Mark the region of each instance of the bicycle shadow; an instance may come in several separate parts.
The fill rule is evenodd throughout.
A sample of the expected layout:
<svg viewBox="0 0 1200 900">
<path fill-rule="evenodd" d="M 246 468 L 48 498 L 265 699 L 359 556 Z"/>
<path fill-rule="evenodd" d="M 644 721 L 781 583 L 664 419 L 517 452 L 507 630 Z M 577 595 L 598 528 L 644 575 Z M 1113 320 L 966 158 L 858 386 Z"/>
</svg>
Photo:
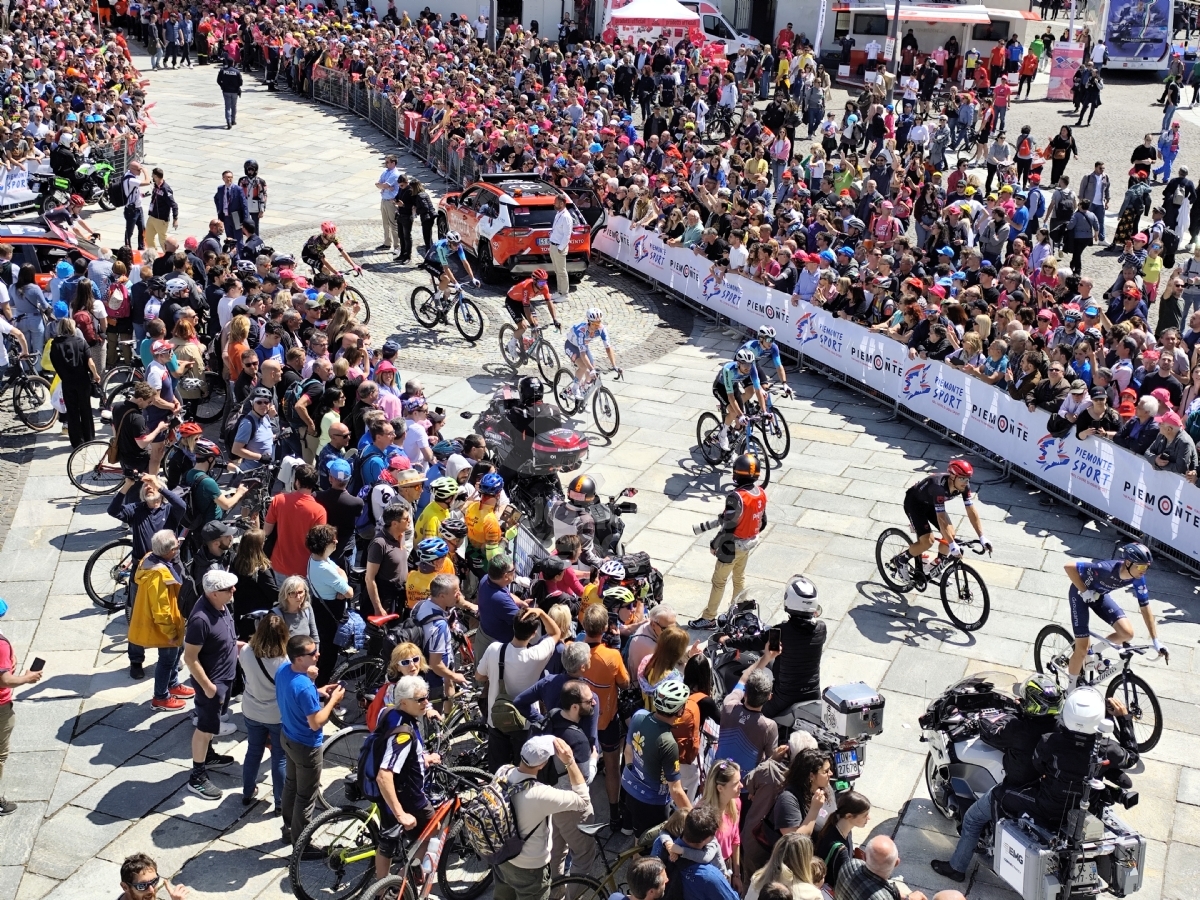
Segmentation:
<svg viewBox="0 0 1200 900">
<path fill-rule="evenodd" d="M 872 581 L 861 581 L 856 584 L 857 592 L 868 602 L 850 607 L 848 614 L 854 621 L 858 632 L 870 642 L 880 644 L 899 643 L 903 646 L 929 648 L 931 644 L 950 643 L 961 646 L 971 646 L 976 642 L 972 634 L 962 632 L 943 618 L 932 608 L 914 602 L 915 596 L 897 593 L 885 585 Z"/>
</svg>

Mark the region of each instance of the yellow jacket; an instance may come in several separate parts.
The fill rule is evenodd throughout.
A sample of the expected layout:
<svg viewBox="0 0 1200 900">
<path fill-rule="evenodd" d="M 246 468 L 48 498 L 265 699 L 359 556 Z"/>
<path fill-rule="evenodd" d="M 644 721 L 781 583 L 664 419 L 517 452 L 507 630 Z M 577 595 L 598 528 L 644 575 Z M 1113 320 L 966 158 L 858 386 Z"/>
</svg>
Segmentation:
<svg viewBox="0 0 1200 900">
<path fill-rule="evenodd" d="M 177 647 L 183 644 L 185 622 L 179 609 L 178 600 L 181 584 L 162 560 L 152 554 L 147 555 L 134 573 L 134 579 L 137 589 L 131 621 L 128 631 L 128 642 L 145 647 Z"/>
</svg>

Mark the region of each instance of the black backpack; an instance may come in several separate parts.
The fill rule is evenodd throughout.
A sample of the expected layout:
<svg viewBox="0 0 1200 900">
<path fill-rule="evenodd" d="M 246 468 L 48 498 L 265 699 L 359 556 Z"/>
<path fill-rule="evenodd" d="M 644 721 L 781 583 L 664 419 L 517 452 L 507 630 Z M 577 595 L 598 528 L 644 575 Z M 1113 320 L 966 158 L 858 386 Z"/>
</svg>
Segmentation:
<svg viewBox="0 0 1200 900">
<path fill-rule="evenodd" d="M 118 177 L 111 177 L 108 185 L 106 189 L 107 198 L 112 205 L 117 208 L 124 207 L 130 197 L 125 186 L 125 175 Z"/>
<path fill-rule="evenodd" d="M 421 619 L 416 619 L 411 616 L 404 622 L 391 628 L 388 635 L 388 641 L 393 648 L 403 643 L 411 643 L 422 649 L 422 653 L 427 653 L 424 635 L 423 626 L 437 620 L 445 620 L 445 614 L 440 608 Z"/>
<path fill-rule="evenodd" d="M 236 436 L 237 431 L 244 420 L 254 416 L 253 412 L 240 413 L 240 404 L 237 404 L 233 412 L 226 420 L 222 427 L 219 437 L 224 451 L 232 459 L 232 449 Z"/>
<path fill-rule="evenodd" d="M 286 390 L 280 402 L 280 421 L 295 426 L 299 423 L 295 420 L 295 405 L 308 388 L 314 384 L 321 384 L 320 379 L 311 378 L 299 380 Z"/>
</svg>

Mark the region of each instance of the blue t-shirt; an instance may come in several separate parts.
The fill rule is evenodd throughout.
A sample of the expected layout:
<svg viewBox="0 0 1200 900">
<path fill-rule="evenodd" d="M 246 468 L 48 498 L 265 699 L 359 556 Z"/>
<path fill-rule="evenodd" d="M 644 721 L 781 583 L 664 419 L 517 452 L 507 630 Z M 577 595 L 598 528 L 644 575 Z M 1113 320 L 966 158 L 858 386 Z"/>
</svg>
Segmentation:
<svg viewBox="0 0 1200 900">
<path fill-rule="evenodd" d="M 513 623 L 519 610 L 511 594 L 506 588 L 494 585 L 486 575 L 480 582 L 477 595 L 480 626 L 486 635 L 498 642 L 511 642 L 513 638 Z"/>
<path fill-rule="evenodd" d="M 322 745 L 322 733 L 311 728 L 307 720 L 308 716 L 319 711 L 322 705 L 314 683 L 305 672 L 295 672 L 289 663 L 281 666 L 275 676 L 276 696 L 281 715 L 282 731 L 289 740 L 306 746 L 315 747 Z"/>
<path fill-rule="evenodd" d="M 681 859 L 681 864 L 674 877 L 679 878 L 682 884 L 682 895 L 691 900 L 738 900 L 738 894 L 731 888 L 729 880 L 714 863 L 691 863 Z M 660 835 L 656 840 L 650 853 L 654 857 L 665 859 L 664 836 Z"/>
</svg>

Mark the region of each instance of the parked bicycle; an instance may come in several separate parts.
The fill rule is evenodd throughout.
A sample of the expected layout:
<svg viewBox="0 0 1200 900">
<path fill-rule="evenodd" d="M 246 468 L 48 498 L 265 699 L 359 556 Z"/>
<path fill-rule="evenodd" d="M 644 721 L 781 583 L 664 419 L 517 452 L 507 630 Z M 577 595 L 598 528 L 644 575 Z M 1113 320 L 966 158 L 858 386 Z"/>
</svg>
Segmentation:
<svg viewBox="0 0 1200 900">
<path fill-rule="evenodd" d="M 987 588 L 982 576 L 959 556 L 939 555 L 932 566 L 925 571 L 925 584 L 939 584 L 942 605 L 951 621 L 965 633 L 980 629 L 986 623 L 990 610 L 990 600 Z M 914 560 L 906 552 L 915 541 L 904 529 L 888 528 L 879 535 L 876 544 L 875 557 L 879 573 L 889 588 L 901 594 L 916 590 L 923 592 L 926 587 L 918 585 Z M 986 551 L 979 540 L 959 541 L 959 545 L 981 555 Z"/>
<path fill-rule="evenodd" d="M 371 313 L 367 299 L 361 291 L 350 285 L 348 279 L 343 294 L 343 303 L 349 303 L 357 305 L 356 320 L 362 324 L 369 324 Z M 345 279 L 352 275 L 356 278 L 361 277 L 361 270 L 353 269 L 345 271 L 336 272 Z M 310 262 L 309 265 L 314 277 L 322 271 Z"/>
<path fill-rule="evenodd" d="M 440 324 L 446 324 L 452 311 L 455 326 L 465 340 L 474 343 L 483 335 L 484 319 L 481 311 L 475 301 L 465 296 L 463 286 L 456 281 L 451 289 L 452 297 L 446 298 L 438 286 L 437 281 L 431 274 L 431 287 L 419 286 L 412 291 L 409 301 L 416 321 L 427 328 L 434 329 Z"/>
<path fill-rule="evenodd" d="M 607 900 L 614 895 L 628 894 L 627 874 L 629 865 L 638 857 L 647 855 L 662 830 L 661 826 L 652 829 L 643 834 L 629 847 L 610 860 L 606 843 L 599 834 L 611 826 L 609 822 L 577 825 L 582 834 L 591 836 L 596 842 L 605 871 L 598 879 L 583 873 L 569 873 L 552 878 L 550 900 Z"/>
<path fill-rule="evenodd" d="M 11 337 L 6 336 L 5 341 L 10 360 L 16 360 L 16 364 L 10 366 L 0 385 L 0 393 L 11 386 L 14 411 L 18 419 L 27 427 L 34 431 L 43 432 L 53 427 L 58 419 L 58 411 L 51 399 L 51 384 L 37 373 L 38 360 L 32 355 L 19 353 L 19 347 Z"/>
<path fill-rule="evenodd" d="M 103 438 L 84 443 L 73 449 L 67 461 L 68 475 L 72 484 L 81 492 L 95 496 L 109 494 L 117 490 L 124 480 L 123 471 L 120 462 L 108 462 L 109 439 Z"/>
<path fill-rule="evenodd" d="M 535 361 L 544 382 L 551 382 L 560 366 L 559 358 L 551 343 L 545 339 L 545 326 L 537 324 L 528 326 L 521 341 L 516 338 L 516 326 L 510 322 L 502 325 L 499 331 L 499 340 L 502 357 L 514 372 L 531 359 Z"/>
<path fill-rule="evenodd" d="M 620 413 L 616 398 L 610 389 L 604 386 L 602 373 L 596 368 L 589 382 L 580 386 L 573 372 L 566 368 L 559 368 L 553 379 L 553 389 L 556 403 L 565 415 L 572 416 L 583 410 L 590 399 L 594 423 L 600 434 L 610 439 L 619 431 Z M 615 379 L 619 380 L 624 376 L 621 368 L 613 368 Z"/>
<path fill-rule="evenodd" d="M 705 412 L 698 418 L 696 437 L 701 454 L 705 461 L 716 470 L 726 467 L 738 456 L 745 453 L 752 453 L 759 459 L 762 469 L 762 486 L 766 487 L 770 483 L 772 455 L 763 440 L 755 432 L 756 428 L 761 432 L 765 421 L 770 414 L 757 411 L 743 417 L 744 422 L 730 426 L 727 433 L 728 449 L 723 449 L 720 442 L 721 420 L 713 412 Z M 786 446 L 790 450 L 790 434 Z"/>
<path fill-rule="evenodd" d="M 1116 697 L 1122 701 L 1130 714 L 1139 753 L 1145 753 L 1154 748 L 1161 738 L 1164 722 L 1159 700 L 1148 683 L 1130 670 L 1132 658 L 1154 650 L 1153 644 L 1119 645 L 1094 632 L 1089 632 L 1095 645 L 1100 644 L 1100 652 L 1088 652 L 1081 674 L 1083 682 L 1097 688 L 1105 681 L 1110 681 L 1104 695 L 1110 699 Z M 1036 671 L 1051 676 L 1064 692 L 1074 686 L 1067 667 L 1074 648 L 1074 639 L 1067 629 L 1057 624 L 1050 624 L 1041 629 L 1035 640 L 1034 657 Z M 1103 653 L 1105 649 L 1115 651 L 1121 661 L 1119 665 Z"/>
</svg>

